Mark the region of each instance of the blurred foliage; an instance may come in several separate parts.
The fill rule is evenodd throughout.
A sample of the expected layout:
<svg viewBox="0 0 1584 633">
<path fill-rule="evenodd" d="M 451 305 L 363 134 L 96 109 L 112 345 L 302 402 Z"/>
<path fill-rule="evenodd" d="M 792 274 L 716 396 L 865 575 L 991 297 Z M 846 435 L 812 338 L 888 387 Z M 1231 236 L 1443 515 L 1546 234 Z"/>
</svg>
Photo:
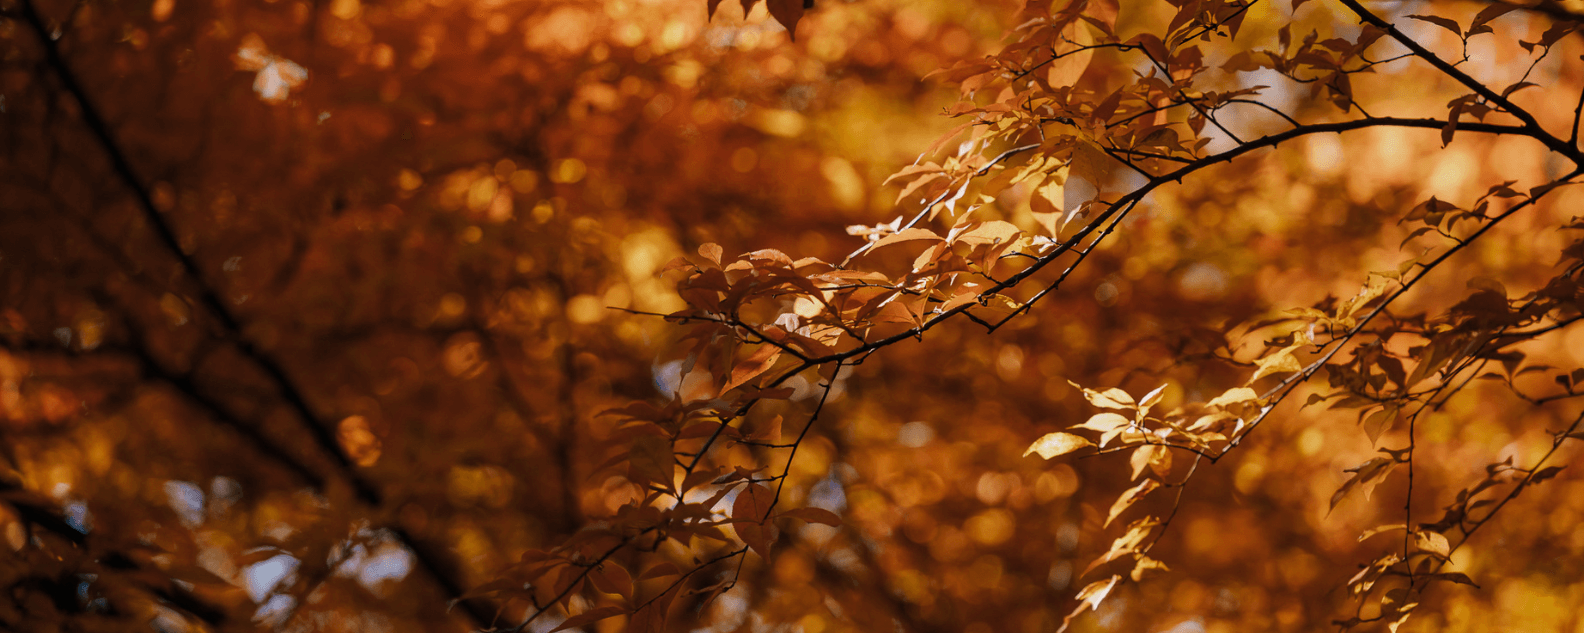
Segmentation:
<svg viewBox="0 0 1584 633">
<path fill-rule="evenodd" d="M 1574 472 L 1584 380 L 1579 200 L 1578 95 L 1584 85 L 1579 20 L 1565 3 L 1361 5 L 1352 0 L 1020 3 L 747 1 L 291 0 L 0 0 L 0 587 L 0 627 L 22 630 L 509 630 L 1094 631 L 1296 631 L 1349 626 L 1407 631 L 1582 630 L 1584 507 Z"/>
</svg>

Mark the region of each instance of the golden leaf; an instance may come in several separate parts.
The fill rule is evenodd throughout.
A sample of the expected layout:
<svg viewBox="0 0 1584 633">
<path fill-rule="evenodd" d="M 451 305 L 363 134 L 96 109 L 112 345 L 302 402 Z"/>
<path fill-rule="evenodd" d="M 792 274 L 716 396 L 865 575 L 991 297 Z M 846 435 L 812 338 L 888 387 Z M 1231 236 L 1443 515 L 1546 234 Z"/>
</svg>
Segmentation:
<svg viewBox="0 0 1584 633">
<path fill-rule="evenodd" d="M 1046 460 L 1087 447 L 1094 446 L 1092 441 L 1077 435 L 1060 432 L 1053 432 L 1045 435 L 1035 442 L 1025 451 L 1024 456 L 1037 453 Z"/>
</svg>

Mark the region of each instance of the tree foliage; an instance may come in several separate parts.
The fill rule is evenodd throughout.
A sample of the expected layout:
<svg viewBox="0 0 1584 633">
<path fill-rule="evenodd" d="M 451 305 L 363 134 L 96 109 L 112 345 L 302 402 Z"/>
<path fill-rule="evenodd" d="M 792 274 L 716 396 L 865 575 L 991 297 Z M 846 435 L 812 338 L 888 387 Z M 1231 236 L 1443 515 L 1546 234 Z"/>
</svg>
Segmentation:
<svg viewBox="0 0 1584 633">
<path fill-rule="evenodd" d="M 1013 4 L 902 3 L 515 1 L 117 3 L 13 0 L 0 5 L 0 139 L 6 151 L 0 238 L 0 443 L 4 448 L 0 624 L 32 630 L 764 630 L 1486 630 L 1571 630 L 1584 597 L 1584 508 L 1568 467 L 1584 437 L 1584 221 L 1576 214 L 1584 20 L 1563 3 L 1364 4 L 1356 0 L 1035 1 Z"/>
</svg>

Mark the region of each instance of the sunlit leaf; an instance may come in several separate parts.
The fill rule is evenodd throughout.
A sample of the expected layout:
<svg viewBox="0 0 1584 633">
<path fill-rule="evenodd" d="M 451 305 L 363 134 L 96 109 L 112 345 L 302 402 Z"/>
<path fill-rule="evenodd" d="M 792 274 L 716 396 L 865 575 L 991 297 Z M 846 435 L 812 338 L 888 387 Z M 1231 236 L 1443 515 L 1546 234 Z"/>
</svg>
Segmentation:
<svg viewBox="0 0 1584 633">
<path fill-rule="evenodd" d="M 1083 437 L 1063 432 L 1053 432 L 1045 435 L 1035 442 L 1024 452 L 1023 457 L 1036 453 L 1046 460 L 1087 447 L 1094 446 L 1094 443 Z"/>
<path fill-rule="evenodd" d="M 1145 556 L 1141 555 L 1130 573 L 1130 577 L 1134 582 L 1139 582 L 1162 573 L 1170 571 L 1169 567 L 1164 563 L 1158 560 Z"/>
<path fill-rule="evenodd" d="M 1109 510 L 1103 526 L 1107 526 L 1129 508 L 1151 492 L 1161 487 L 1161 483 L 1153 479 L 1146 479 L 1124 492 L 1118 497 Z"/>
<path fill-rule="evenodd" d="M 1450 544 L 1444 535 L 1436 532 L 1419 530 L 1413 533 L 1413 542 L 1416 549 L 1431 554 L 1440 559 L 1446 559 L 1450 554 Z"/>
<path fill-rule="evenodd" d="M 1406 526 L 1401 524 L 1387 524 L 1369 529 L 1365 531 L 1357 538 L 1361 542 L 1375 535 L 1394 531 L 1406 529 Z"/>
<path fill-rule="evenodd" d="M 1102 433 L 1110 432 L 1118 428 L 1132 425 L 1134 421 L 1119 414 L 1111 412 L 1104 412 L 1093 415 L 1083 423 L 1070 427 L 1074 429 L 1087 429 Z"/>
<path fill-rule="evenodd" d="M 1057 629 L 1058 633 L 1064 632 L 1070 625 L 1072 620 L 1086 609 L 1097 609 L 1117 583 L 1121 579 L 1121 575 L 1114 575 L 1108 579 L 1094 582 L 1086 586 L 1077 594 L 1076 598 L 1079 602 L 1078 606 L 1064 618 L 1062 626 Z"/>
<path fill-rule="evenodd" d="M 1455 20 L 1438 16 L 1430 15 L 1409 15 L 1408 18 L 1422 21 L 1434 24 L 1450 31 L 1456 36 L 1461 37 L 1463 34 L 1461 28 Z"/>
<path fill-rule="evenodd" d="M 1258 394 L 1253 389 L 1246 387 L 1238 387 L 1229 390 L 1221 395 L 1211 400 L 1206 404 L 1211 407 L 1220 406 L 1225 406 L 1238 403 L 1252 401 L 1258 399 Z"/>
</svg>

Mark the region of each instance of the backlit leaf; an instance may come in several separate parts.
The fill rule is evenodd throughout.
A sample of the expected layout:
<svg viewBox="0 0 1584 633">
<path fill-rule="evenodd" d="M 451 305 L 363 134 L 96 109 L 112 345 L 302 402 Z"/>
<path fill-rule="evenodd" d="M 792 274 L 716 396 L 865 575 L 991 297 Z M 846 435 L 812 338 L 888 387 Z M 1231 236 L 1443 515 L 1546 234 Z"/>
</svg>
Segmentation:
<svg viewBox="0 0 1584 633">
<path fill-rule="evenodd" d="M 761 375 L 772 367 L 782 352 L 781 348 L 772 344 L 763 344 L 757 348 L 753 354 L 736 365 L 731 372 L 730 379 L 721 389 L 723 393 L 746 383 Z"/>
<path fill-rule="evenodd" d="M 1161 483 L 1153 479 L 1145 479 L 1119 496 L 1110 508 L 1103 526 L 1107 526 L 1129 508 L 1151 492 L 1161 487 Z"/>
<path fill-rule="evenodd" d="M 1462 37 L 1462 32 L 1461 28 L 1455 20 L 1438 16 L 1430 15 L 1409 15 L 1408 18 L 1422 21 L 1434 24 L 1448 30 L 1457 36 Z"/>
<path fill-rule="evenodd" d="M 1035 442 L 1024 452 L 1023 457 L 1036 453 L 1046 460 L 1087 447 L 1094 446 L 1093 442 L 1080 436 L 1061 432 L 1053 432 L 1045 435 Z"/>
<path fill-rule="evenodd" d="M 1110 432 L 1120 427 L 1133 425 L 1133 420 L 1113 412 L 1103 412 L 1094 415 L 1081 424 L 1070 427 L 1076 429 L 1087 429 L 1102 433 Z"/>
<path fill-rule="evenodd" d="M 1420 530 L 1413 533 L 1413 542 L 1416 549 L 1429 553 L 1440 559 L 1446 559 L 1450 554 L 1450 545 L 1444 535 L 1436 532 Z"/>
<path fill-rule="evenodd" d="M 577 615 L 568 618 L 555 628 L 550 630 L 551 633 L 572 628 L 582 627 L 604 619 L 628 613 L 627 609 L 616 606 L 605 606 L 592 608 Z"/>
</svg>

